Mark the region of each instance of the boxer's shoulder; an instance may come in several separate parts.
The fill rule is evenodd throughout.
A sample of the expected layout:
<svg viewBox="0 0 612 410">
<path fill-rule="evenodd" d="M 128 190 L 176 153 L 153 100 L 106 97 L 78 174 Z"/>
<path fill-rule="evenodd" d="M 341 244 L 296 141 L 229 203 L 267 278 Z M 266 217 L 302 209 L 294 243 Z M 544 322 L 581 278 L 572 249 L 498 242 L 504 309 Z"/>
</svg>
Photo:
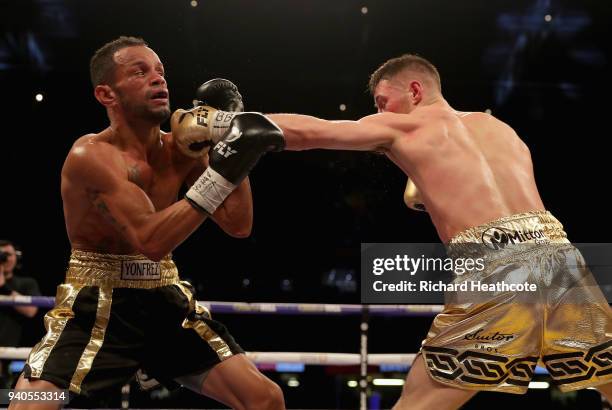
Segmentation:
<svg viewBox="0 0 612 410">
<path fill-rule="evenodd" d="M 101 170 L 103 174 L 114 169 L 120 171 L 123 165 L 120 149 L 110 143 L 103 133 L 97 134 L 87 134 L 77 139 L 71 148 L 66 158 L 62 171 L 62 176 L 67 177 L 76 177 L 76 179 L 83 179 L 94 174 L 99 175 Z"/>
<path fill-rule="evenodd" d="M 108 133 L 105 131 L 98 133 L 92 133 L 84 135 L 78 138 L 73 144 L 68 155 L 79 158 L 102 155 L 107 156 L 120 153 L 119 148 L 111 143 Z"/>
</svg>

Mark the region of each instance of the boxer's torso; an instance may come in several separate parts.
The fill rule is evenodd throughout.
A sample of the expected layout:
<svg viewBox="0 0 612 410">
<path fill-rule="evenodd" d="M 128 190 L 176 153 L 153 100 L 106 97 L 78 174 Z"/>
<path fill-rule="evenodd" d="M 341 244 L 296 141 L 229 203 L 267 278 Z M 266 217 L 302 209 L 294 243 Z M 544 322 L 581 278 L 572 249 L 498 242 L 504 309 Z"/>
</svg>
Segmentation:
<svg viewBox="0 0 612 410">
<path fill-rule="evenodd" d="M 507 215 L 544 208 L 535 183 L 530 153 L 527 147 L 510 127 L 490 115 L 482 113 L 459 113 L 446 106 L 431 105 L 416 109 L 408 115 L 413 122 L 416 117 L 419 126 L 413 133 L 407 132 L 404 138 L 396 139 L 386 154 L 411 177 L 421 192 L 425 205 L 442 240 L 446 241 L 460 231 Z"/>
<path fill-rule="evenodd" d="M 171 133 L 162 133 L 159 145 L 145 154 L 114 145 L 106 130 L 98 134 L 87 135 L 76 141 L 71 151 L 87 145 L 87 155 L 95 155 L 97 160 L 102 160 L 111 172 L 115 173 L 146 193 L 155 211 L 164 209 L 176 202 L 180 188 L 189 180 L 194 173 L 201 169 L 202 163 L 182 156 L 173 145 Z M 95 201 L 96 192 L 73 178 L 68 178 L 63 169 L 61 188 L 65 221 L 68 235 L 72 248 L 114 254 L 133 254 L 137 252 L 125 239 L 104 210 L 100 208 L 100 203 Z M 72 160 L 69 153 L 64 168 Z"/>
</svg>

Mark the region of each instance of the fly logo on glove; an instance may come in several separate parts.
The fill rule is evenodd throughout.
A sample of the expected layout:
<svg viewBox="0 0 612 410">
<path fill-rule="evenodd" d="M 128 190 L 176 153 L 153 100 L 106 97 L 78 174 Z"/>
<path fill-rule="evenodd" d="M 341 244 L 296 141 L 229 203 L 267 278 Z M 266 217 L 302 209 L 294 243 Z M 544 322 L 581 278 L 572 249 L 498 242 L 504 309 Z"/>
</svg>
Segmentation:
<svg viewBox="0 0 612 410">
<path fill-rule="evenodd" d="M 234 150 L 229 147 L 225 142 L 221 141 L 215 145 L 213 149 L 216 151 L 225 158 L 228 158 L 229 156 L 234 154 L 238 152 L 237 150 Z M 238 138 L 234 138 L 234 140 L 236 139 Z M 228 142 L 232 142 L 230 141 L 228 140 Z"/>
<path fill-rule="evenodd" d="M 196 121 L 198 125 L 206 127 L 208 126 L 208 117 L 209 111 L 203 107 L 199 107 L 196 111 Z"/>
</svg>

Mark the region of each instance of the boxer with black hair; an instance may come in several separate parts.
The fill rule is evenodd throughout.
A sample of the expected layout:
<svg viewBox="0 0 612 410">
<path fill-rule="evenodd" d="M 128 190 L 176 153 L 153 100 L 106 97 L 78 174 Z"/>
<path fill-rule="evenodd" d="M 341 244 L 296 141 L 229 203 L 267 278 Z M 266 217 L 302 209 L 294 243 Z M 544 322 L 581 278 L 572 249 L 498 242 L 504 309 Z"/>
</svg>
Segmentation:
<svg viewBox="0 0 612 410">
<path fill-rule="evenodd" d="M 236 409 L 284 409 L 284 401 L 281 389 L 258 370 L 222 324 L 212 318 L 208 310 L 196 301 L 193 286 L 180 279 L 170 253 L 207 219 L 212 219 L 229 235 L 241 238 L 250 235 L 253 214 L 251 193 L 247 175 L 262 155 L 275 145 L 283 146 L 280 130 L 260 114 L 246 115 L 228 125 L 228 130 L 194 150 L 190 149 L 192 135 L 206 131 L 206 121 L 190 123 L 195 112 L 182 112 L 173 118 L 171 133 L 162 132 L 159 125 L 171 116 L 169 96 L 163 65 L 157 55 L 141 38 L 120 37 L 99 49 L 92 58 L 90 68 L 95 97 L 106 109 L 111 124 L 105 130 L 78 138 L 69 152 L 62 170 L 61 187 L 66 227 L 72 250 L 65 281 L 58 289 L 55 306 L 45 317 L 46 335 L 32 350 L 15 389 L 44 391 L 67 389 L 76 394 L 91 395 L 128 382 L 140 367 L 162 383 L 178 383 Z M 199 89 L 197 97 L 227 109 L 238 109 L 241 98 L 235 86 L 226 80 L 217 80 Z M 12 402 L 10 408 L 57 408 L 60 404 L 49 402 Z M 178 199 L 179 191 L 184 184 L 190 186 L 184 199 Z"/>
</svg>

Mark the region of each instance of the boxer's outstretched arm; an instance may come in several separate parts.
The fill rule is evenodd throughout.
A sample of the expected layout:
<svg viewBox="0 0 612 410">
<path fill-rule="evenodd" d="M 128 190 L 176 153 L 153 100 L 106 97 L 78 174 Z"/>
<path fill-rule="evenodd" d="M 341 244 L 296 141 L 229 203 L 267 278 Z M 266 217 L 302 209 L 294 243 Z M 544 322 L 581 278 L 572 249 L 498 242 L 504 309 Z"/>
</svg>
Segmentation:
<svg viewBox="0 0 612 410">
<path fill-rule="evenodd" d="M 397 117 L 391 117 L 398 114 L 377 114 L 365 117 L 357 121 L 329 121 L 310 116 L 295 114 L 268 114 L 267 116 L 282 129 L 286 142 L 286 150 L 302 150 L 319 148 L 328 149 L 371 151 L 386 151 L 396 139 L 416 126 L 406 121 L 399 122 Z"/>
<path fill-rule="evenodd" d="M 169 253 L 187 238 L 206 218 L 205 214 L 197 210 L 186 200 L 180 200 L 162 211 L 157 211 L 145 192 L 136 185 L 129 181 L 119 158 L 101 144 L 84 144 L 74 147 L 69 154 L 62 170 L 62 184 L 63 194 L 73 190 L 86 192 L 91 204 L 134 247 L 139 252 L 153 260 L 159 260 Z"/>
</svg>

